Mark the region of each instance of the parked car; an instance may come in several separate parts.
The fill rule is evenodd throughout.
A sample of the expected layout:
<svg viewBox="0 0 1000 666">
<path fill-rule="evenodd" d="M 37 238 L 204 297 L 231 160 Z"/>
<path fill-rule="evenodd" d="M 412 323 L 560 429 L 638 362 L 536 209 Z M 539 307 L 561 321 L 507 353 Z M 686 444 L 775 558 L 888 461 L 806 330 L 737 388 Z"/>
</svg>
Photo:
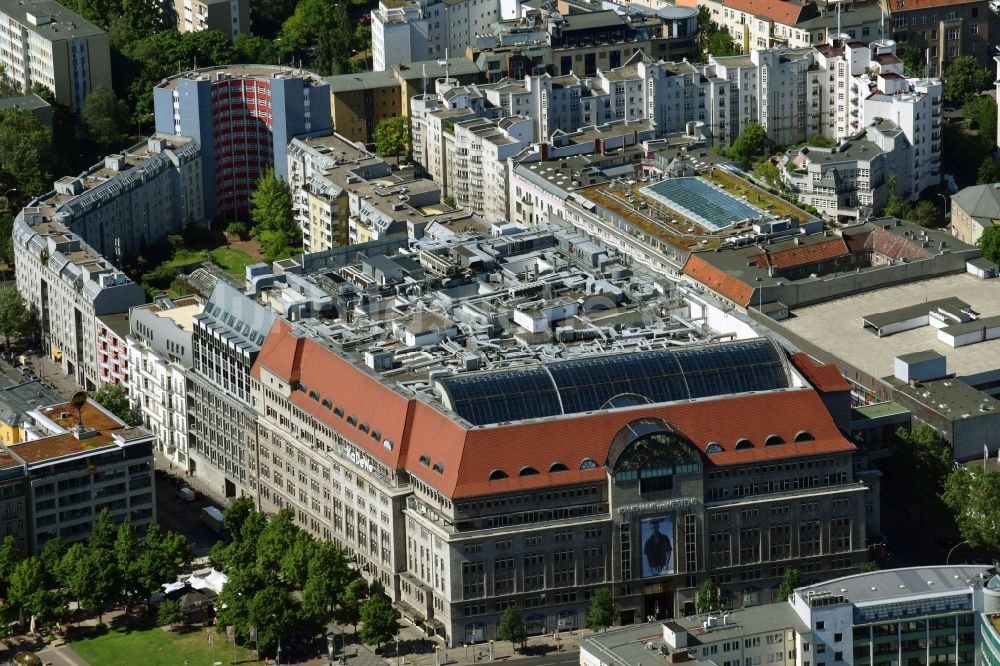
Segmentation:
<svg viewBox="0 0 1000 666">
<path fill-rule="evenodd" d="M 196 497 L 195 492 L 189 487 L 181 487 L 177 493 L 177 498 L 185 502 L 190 502 L 195 501 Z"/>
</svg>

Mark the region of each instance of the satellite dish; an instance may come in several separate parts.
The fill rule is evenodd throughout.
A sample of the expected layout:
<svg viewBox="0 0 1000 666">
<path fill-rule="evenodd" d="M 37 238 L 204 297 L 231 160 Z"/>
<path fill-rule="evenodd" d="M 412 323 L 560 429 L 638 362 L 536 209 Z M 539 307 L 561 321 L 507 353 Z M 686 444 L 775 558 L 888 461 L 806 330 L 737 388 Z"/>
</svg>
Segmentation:
<svg viewBox="0 0 1000 666">
<path fill-rule="evenodd" d="M 88 395 L 86 391 L 77 391 L 72 395 L 71 400 L 71 404 L 78 409 L 81 409 L 86 403 L 88 399 Z"/>
</svg>

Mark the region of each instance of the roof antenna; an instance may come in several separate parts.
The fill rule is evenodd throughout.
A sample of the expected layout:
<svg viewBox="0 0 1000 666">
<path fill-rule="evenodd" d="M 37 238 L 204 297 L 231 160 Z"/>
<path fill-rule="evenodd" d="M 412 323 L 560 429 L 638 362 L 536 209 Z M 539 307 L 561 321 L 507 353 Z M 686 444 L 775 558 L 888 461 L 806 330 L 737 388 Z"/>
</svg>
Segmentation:
<svg viewBox="0 0 1000 666">
<path fill-rule="evenodd" d="M 427 85 L 426 62 L 422 64 L 422 77 L 423 95 L 426 99 L 427 92 L 426 94 Z"/>
<path fill-rule="evenodd" d="M 885 37 L 885 29 L 884 25 L 885 17 L 885 9 L 880 2 L 880 8 L 881 22 L 880 29 L 881 37 L 884 41 Z"/>
<path fill-rule="evenodd" d="M 445 61 L 444 65 L 445 69 L 445 76 L 446 82 L 449 78 L 449 51 L 446 47 L 445 54 Z"/>
<path fill-rule="evenodd" d="M 839 1 L 837 4 L 837 38 L 843 41 L 841 37 L 842 33 L 841 24 L 841 4 Z"/>
</svg>

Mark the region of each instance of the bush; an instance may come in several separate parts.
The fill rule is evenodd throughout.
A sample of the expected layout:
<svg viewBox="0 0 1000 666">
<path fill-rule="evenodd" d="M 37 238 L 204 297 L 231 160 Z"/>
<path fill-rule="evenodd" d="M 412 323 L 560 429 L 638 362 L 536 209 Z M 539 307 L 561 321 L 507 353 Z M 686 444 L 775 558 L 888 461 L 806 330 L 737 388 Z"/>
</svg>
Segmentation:
<svg viewBox="0 0 1000 666">
<path fill-rule="evenodd" d="M 248 228 L 245 222 L 233 221 L 228 224 L 225 228 L 224 233 L 228 236 L 244 238 L 248 232 Z"/>
</svg>

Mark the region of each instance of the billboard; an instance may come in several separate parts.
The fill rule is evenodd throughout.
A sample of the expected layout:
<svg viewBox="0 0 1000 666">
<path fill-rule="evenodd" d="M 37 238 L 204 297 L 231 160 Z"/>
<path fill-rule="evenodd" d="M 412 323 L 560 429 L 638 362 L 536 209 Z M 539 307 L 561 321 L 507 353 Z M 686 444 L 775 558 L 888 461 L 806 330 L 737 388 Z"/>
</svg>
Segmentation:
<svg viewBox="0 0 1000 666">
<path fill-rule="evenodd" d="M 671 574 L 675 573 L 674 546 L 674 526 L 672 517 L 654 517 L 641 520 L 642 566 L 642 574 L 643 578 Z"/>
</svg>

